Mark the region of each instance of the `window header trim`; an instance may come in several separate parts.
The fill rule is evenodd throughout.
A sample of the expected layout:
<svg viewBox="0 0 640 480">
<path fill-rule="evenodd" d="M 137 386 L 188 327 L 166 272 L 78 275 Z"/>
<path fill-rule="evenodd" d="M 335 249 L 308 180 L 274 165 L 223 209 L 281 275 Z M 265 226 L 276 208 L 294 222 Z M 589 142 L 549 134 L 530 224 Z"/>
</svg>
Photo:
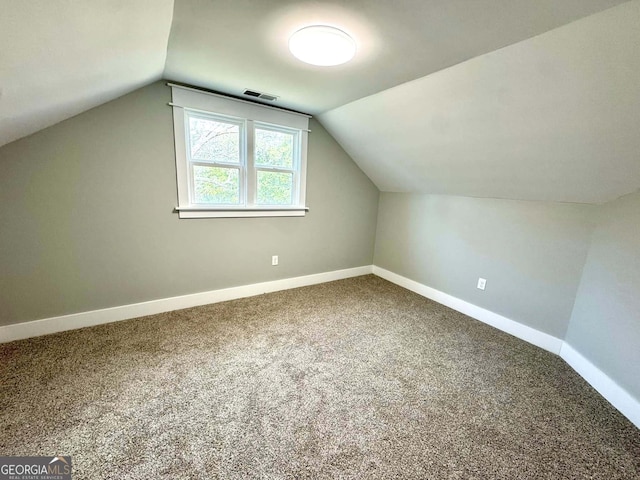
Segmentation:
<svg viewBox="0 0 640 480">
<path fill-rule="evenodd" d="M 233 97 L 172 83 L 166 83 L 172 90 L 172 101 L 169 106 L 198 111 L 219 113 L 237 117 L 245 117 L 254 120 L 308 131 L 308 122 L 312 117 L 311 115 L 274 106 Z M 232 108 L 228 107 L 230 101 L 236 104 Z"/>
</svg>

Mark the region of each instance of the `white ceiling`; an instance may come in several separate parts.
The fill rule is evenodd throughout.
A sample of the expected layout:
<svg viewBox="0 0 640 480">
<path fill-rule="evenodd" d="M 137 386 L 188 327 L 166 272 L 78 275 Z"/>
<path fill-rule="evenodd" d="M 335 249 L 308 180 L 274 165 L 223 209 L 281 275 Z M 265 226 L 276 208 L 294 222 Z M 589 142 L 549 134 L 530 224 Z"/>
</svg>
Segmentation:
<svg viewBox="0 0 640 480">
<path fill-rule="evenodd" d="M 174 0 L 127 0 L 4 0 L 0 22 L 0 146 L 162 78 L 237 95 L 249 88 L 281 96 L 275 104 L 319 115 L 327 127 L 382 190 L 415 191 L 467 195 L 576 201 L 601 201 L 640 184 L 637 180 L 637 144 L 632 135 L 638 130 L 637 59 L 632 45 L 638 45 L 638 0 L 607 11 L 626 0 L 345 0 L 312 1 L 288 0 Z M 287 48 L 288 36 L 301 27 L 316 23 L 336 25 L 355 37 L 360 48 L 354 60 L 342 66 L 323 68 L 304 64 L 292 57 Z"/>
<path fill-rule="evenodd" d="M 586 18 L 536 37 L 335 109 L 319 116 L 322 123 L 381 190 L 534 200 L 597 203 L 609 201 L 640 187 L 640 1 L 634 1 Z"/>
<path fill-rule="evenodd" d="M 315 114 L 434 72 L 496 49 L 539 34 L 577 19 L 620 3 L 625 0 L 351 0 L 347 1 L 253 0 L 176 0 L 164 78 L 238 95 L 247 87 L 280 96 L 279 105 Z M 316 67 L 302 63 L 291 55 L 286 45 L 292 32 L 311 24 L 334 25 L 350 33 L 358 42 L 358 53 L 353 61 L 337 67 Z"/>
<path fill-rule="evenodd" d="M 161 78 L 164 68 L 173 10 L 173 0 L 3 0 L 0 18 L 0 145 L 27 135 L 115 98 Z"/>
</svg>

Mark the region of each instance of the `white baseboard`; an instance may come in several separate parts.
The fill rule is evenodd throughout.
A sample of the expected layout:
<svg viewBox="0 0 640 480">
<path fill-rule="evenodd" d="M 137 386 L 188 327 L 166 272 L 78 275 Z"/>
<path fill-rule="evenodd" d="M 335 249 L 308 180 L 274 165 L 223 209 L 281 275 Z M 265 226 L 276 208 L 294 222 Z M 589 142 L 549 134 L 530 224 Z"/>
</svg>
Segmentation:
<svg viewBox="0 0 640 480">
<path fill-rule="evenodd" d="M 618 410 L 636 426 L 640 429 L 640 402 L 578 352 L 565 342 L 557 338 L 477 306 L 455 297 L 374 265 L 373 270 L 374 274 L 389 281 L 458 311 L 560 356 L 582 377 Z"/>
<path fill-rule="evenodd" d="M 373 270 L 374 274 L 389 281 L 428 298 L 496 328 L 555 354 L 559 354 L 563 341 L 555 337 L 470 303 L 415 281 L 374 265 Z"/>
<path fill-rule="evenodd" d="M 119 321 L 181 309 L 267 293 L 369 274 L 373 271 L 372 265 L 358 267 L 315 274 L 210 291 L 154 300 L 138 303 L 25 322 L 0 327 L 0 343 L 81 328 Z"/>
<path fill-rule="evenodd" d="M 619 385 L 565 341 L 562 346 L 560 356 L 582 377 L 608 401 L 637 427 L 640 428 L 640 402 Z"/>
<path fill-rule="evenodd" d="M 379 267 L 368 265 L 352 268 L 204 292 L 167 298 L 43 319 L 5 326 L 0 326 L 0 343 L 135 318 L 148 315 L 219 302 L 364 275 L 371 273 L 467 315 L 551 352 L 559 355 L 580 375 L 617 409 L 640 429 L 640 402 L 568 344 L 557 338 L 412 280 Z"/>
</svg>

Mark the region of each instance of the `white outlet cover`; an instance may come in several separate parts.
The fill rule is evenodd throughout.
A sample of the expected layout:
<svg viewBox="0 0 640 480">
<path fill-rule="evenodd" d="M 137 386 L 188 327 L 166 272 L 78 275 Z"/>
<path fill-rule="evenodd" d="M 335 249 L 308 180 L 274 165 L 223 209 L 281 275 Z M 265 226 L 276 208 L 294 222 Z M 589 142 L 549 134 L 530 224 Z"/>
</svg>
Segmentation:
<svg viewBox="0 0 640 480">
<path fill-rule="evenodd" d="M 477 288 L 481 290 L 485 290 L 486 284 L 486 279 L 480 277 L 478 280 L 477 284 Z"/>
<path fill-rule="evenodd" d="M 273 255 L 272 258 L 272 266 L 277 266 L 279 260 L 277 255 Z"/>
</svg>

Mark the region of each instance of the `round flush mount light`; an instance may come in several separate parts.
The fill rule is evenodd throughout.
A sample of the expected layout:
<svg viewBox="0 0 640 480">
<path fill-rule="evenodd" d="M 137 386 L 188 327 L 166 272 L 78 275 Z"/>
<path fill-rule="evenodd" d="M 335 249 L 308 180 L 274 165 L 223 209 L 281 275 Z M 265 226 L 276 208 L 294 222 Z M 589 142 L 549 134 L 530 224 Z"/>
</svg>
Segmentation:
<svg viewBox="0 0 640 480">
<path fill-rule="evenodd" d="M 335 27 L 320 25 L 315 25 L 303 28 L 297 31 L 290 37 L 289 44 L 289 48 L 292 54 L 301 61 L 314 65 L 321 66 L 333 66 L 342 64 L 347 62 L 354 57 L 356 50 L 356 45 L 354 40 L 345 32 Z"/>
</svg>

